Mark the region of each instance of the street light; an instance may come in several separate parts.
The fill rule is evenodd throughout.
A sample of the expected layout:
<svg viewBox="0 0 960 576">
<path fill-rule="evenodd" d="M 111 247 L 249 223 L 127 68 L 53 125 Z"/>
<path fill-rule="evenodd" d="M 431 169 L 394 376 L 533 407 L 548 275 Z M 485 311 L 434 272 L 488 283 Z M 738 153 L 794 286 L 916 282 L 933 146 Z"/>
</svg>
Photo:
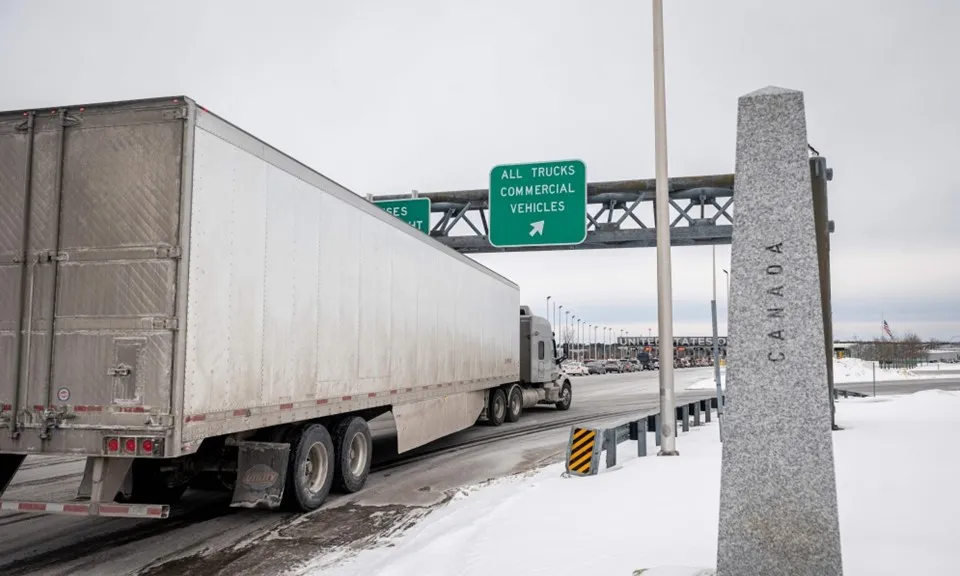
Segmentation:
<svg viewBox="0 0 960 576">
<path fill-rule="evenodd" d="M 590 346 L 591 350 L 591 357 L 595 359 L 597 357 L 596 340 L 597 329 L 596 325 L 590 325 L 590 329 L 588 331 L 588 336 L 591 340 Z"/>
<path fill-rule="evenodd" d="M 571 324 L 570 328 L 572 333 L 572 339 L 573 347 L 579 351 L 579 346 L 577 324 L 579 322 L 576 315 L 572 313 L 571 318 Z M 576 355 L 572 355 L 572 357 L 576 358 Z"/>
<path fill-rule="evenodd" d="M 578 359 L 583 360 L 582 345 L 583 340 L 582 337 L 582 319 L 578 318 L 577 321 L 576 338 L 578 354 Z"/>
<path fill-rule="evenodd" d="M 560 326 L 561 334 L 561 342 L 565 341 L 566 335 L 564 326 Z M 559 306 L 559 314 L 558 319 L 557 317 L 558 322 L 563 319 L 563 305 Z"/>
<path fill-rule="evenodd" d="M 598 331 L 598 326 L 594 325 L 594 338 L 593 336 L 594 344 L 594 351 L 593 355 L 596 359 L 600 354 L 598 350 L 598 335 L 597 337 Z"/>
<path fill-rule="evenodd" d="M 660 456 L 677 456 L 676 441 L 675 397 L 673 364 L 673 327 L 669 189 L 667 151 L 666 105 L 665 91 L 663 10 L 663 0 L 653 0 L 653 24 L 655 147 L 656 187 L 655 221 L 657 254 L 658 302 L 658 328 L 661 341 L 667 343 L 661 350 L 661 369 L 659 374 L 660 396 L 660 414 L 664 415 L 662 423 Z"/>
<path fill-rule="evenodd" d="M 725 285 L 726 289 L 725 294 L 725 303 L 726 315 L 727 331 L 729 334 L 730 302 L 730 276 L 729 271 L 725 269 L 721 269 L 725 276 Z"/>
<path fill-rule="evenodd" d="M 546 298 L 546 316 L 549 320 L 550 314 L 550 304 L 551 296 L 548 295 Z"/>
</svg>

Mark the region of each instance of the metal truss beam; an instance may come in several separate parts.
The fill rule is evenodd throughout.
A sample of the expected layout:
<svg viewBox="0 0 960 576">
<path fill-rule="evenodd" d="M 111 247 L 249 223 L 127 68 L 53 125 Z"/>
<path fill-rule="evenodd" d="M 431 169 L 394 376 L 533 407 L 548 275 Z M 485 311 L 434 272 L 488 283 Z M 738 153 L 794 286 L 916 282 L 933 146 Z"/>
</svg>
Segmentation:
<svg viewBox="0 0 960 576">
<path fill-rule="evenodd" d="M 656 246 L 655 197 L 655 179 L 589 183 L 587 193 L 587 209 L 588 231 L 586 240 L 580 245 L 507 248 L 494 248 L 488 242 L 488 189 L 422 193 L 416 195 L 431 199 L 431 211 L 440 216 L 432 218 L 431 236 L 461 253 L 474 253 L 651 247 Z M 676 246 L 701 246 L 730 244 L 732 239 L 734 174 L 670 178 L 671 245 Z M 372 198 L 376 201 L 409 198 L 409 195 L 389 195 Z"/>
</svg>

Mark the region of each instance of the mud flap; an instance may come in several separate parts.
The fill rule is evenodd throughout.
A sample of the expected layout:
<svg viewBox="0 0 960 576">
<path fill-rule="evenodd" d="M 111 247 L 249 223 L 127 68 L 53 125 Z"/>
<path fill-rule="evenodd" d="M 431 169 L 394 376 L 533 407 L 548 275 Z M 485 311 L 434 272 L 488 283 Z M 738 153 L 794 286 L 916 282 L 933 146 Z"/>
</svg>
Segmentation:
<svg viewBox="0 0 960 576">
<path fill-rule="evenodd" d="M 254 442 L 239 442 L 237 477 L 231 507 L 276 509 L 281 505 L 290 449 L 290 445 L 286 443 Z"/>
</svg>

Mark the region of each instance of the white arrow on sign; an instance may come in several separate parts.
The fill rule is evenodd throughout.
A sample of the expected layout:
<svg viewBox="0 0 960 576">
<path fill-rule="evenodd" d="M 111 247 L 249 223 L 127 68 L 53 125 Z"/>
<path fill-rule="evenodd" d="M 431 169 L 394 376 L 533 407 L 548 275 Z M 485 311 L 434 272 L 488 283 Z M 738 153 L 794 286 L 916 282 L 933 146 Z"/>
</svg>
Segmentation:
<svg viewBox="0 0 960 576">
<path fill-rule="evenodd" d="M 543 232 L 544 226 L 545 221 L 541 220 L 536 222 L 531 223 L 531 230 L 529 234 L 531 237 L 538 234 L 542 236 Z"/>
</svg>

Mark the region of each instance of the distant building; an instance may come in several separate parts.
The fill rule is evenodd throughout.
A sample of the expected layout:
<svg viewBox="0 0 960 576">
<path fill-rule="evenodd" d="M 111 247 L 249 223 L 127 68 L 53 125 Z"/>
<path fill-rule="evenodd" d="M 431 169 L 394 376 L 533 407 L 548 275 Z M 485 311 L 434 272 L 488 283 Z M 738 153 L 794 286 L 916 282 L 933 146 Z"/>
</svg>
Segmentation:
<svg viewBox="0 0 960 576">
<path fill-rule="evenodd" d="M 840 359 L 850 357 L 851 351 L 856 345 L 856 343 L 848 342 L 834 342 L 833 347 L 833 354 L 835 358 Z"/>
<path fill-rule="evenodd" d="M 960 362 L 960 347 L 955 348 L 940 348 L 926 351 L 926 357 L 928 362 Z"/>
</svg>

